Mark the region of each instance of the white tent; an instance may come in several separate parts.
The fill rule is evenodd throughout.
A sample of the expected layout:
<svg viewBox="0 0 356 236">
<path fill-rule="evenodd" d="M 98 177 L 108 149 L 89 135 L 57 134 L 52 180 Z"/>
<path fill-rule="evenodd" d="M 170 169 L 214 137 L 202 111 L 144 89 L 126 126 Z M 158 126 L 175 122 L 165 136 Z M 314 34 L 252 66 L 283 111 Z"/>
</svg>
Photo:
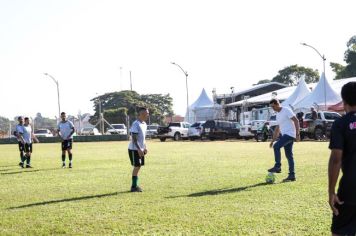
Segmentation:
<svg viewBox="0 0 356 236">
<path fill-rule="evenodd" d="M 318 108 L 322 107 L 325 109 L 329 106 L 331 106 L 340 102 L 341 98 L 339 94 L 331 87 L 327 79 L 326 78 L 324 73 L 322 73 L 321 77 L 318 83 L 313 91 L 307 96 L 299 102 L 297 103 L 293 106 L 295 110 L 299 110 L 308 109 L 315 106 L 320 107 Z"/>
<path fill-rule="evenodd" d="M 303 99 L 310 94 L 310 90 L 305 82 L 304 78 L 302 78 L 299 82 L 293 93 L 285 100 L 282 103 L 283 106 L 290 106 L 292 107 Z"/>
<path fill-rule="evenodd" d="M 214 103 L 208 96 L 205 90 L 204 88 L 196 101 L 189 107 L 189 119 L 188 121 L 188 117 L 186 113 L 185 120 L 190 123 L 193 123 L 197 121 L 202 121 L 210 119 L 214 119 L 217 118 L 217 115 L 220 114 L 222 107 L 221 105 L 215 104 Z"/>
</svg>

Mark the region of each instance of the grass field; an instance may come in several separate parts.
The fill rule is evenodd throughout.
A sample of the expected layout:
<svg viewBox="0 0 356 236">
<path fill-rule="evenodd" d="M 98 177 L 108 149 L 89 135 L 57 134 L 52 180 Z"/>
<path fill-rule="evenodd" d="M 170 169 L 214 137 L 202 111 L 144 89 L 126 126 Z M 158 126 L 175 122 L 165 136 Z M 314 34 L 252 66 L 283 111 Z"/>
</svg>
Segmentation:
<svg viewBox="0 0 356 236">
<path fill-rule="evenodd" d="M 32 165 L 36 168 L 22 170 L 17 166 L 19 159 L 16 145 L 0 145 L 0 235 L 36 235 L 59 234 L 82 235 L 110 235 L 114 234 L 157 235 L 167 234 L 172 235 L 328 235 L 331 215 L 327 203 L 327 163 L 329 153 L 326 142 L 305 142 L 295 144 L 295 152 L 297 181 L 290 183 L 280 183 L 287 174 L 287 162 L 284 155 L 282 161 L 282 173 L 277 175 L 276 184 L 270 185 L 264 183 L 267 168 L 273 165 L 272 149 L 268 149 L 268 143 L 262 143 L 238 141 L 216 142 L 165 142 L 149 141 L 149 154 L 140 176 L 140 184 L 145 191 L 141 193 L 128 193 L 131 183 L 131 169 L 127 153 L 127 142 L 75 143 L 73 151 L 74 155 L 74 169 L 60 169 L 60 144 L 35 144 Z"/>
</svg>

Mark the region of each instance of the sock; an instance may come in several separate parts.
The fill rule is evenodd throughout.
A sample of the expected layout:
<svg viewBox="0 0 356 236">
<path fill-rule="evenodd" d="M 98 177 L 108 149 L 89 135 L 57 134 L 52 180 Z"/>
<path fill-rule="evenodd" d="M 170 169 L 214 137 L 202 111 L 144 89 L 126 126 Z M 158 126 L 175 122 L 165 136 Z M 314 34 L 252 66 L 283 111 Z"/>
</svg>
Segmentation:
<svg viewBox="0 0 356 236">
<path fill-rule="evenodd" d="M 62 153 L 62 162 L 65 163 L 65 158 L 66 158 L 65 154 L 63 155 Z"/>
<path fill-rule="evenodd" d="M 71 163 L 72 160 L 72 154 L 73 153 L 69 154 L 69 159 Z"/>
<path fill-rule="evenodd" d="M 20 152 L 21 163 L 24 163 L 25 159 L 24 154 L 23 152 Z"/>
<path fill-rule="evenodd" d="M 27 165 L 30 165 L 31 157 L 32 156 L 27 156 L 26 154 L 26 159 Z"/>
<path fill-rule="evenodd" d="M 138 176 L 132 176 L 132 186 L 133 188 L 138 186 Z"/>
</svg>

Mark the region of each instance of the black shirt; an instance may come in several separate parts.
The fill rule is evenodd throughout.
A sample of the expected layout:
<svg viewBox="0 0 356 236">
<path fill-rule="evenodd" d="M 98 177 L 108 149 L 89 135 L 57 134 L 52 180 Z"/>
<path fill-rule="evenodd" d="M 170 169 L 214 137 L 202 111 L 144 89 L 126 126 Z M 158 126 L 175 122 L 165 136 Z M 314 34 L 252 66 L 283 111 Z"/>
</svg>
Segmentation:
<svg viewBox="0 0 356 236">
<path fill-rule="evenodd" d="M 331 133 L 331 137 L 329 147 L 331 149 L 338 149 L 343 150 L 342 163 L 342 170 L 343 174 L 340 180 L 338 191 L 338 195 L 341 201 L 344 201 L 349 204 L 356 205 L 356 112 L 351 112 L 336 120 L 335 121 L 332 127 Z"/>
</svg>

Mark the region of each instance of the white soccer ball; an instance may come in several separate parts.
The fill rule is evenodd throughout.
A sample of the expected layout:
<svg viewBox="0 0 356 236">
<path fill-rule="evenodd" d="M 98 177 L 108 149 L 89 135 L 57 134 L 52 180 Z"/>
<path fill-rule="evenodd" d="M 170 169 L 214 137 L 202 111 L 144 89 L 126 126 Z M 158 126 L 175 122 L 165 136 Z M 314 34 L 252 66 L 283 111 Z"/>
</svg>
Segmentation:
<svg viewBox="0 0 356 236">
<path fill-rule="evenodd" d="M 266 183 L 271 184 L 273 184 L 275 181 L 275 177 L 274 173 L 270 172 L 269 172 L 266 177 L 265 179 Z"/>
</svg>

